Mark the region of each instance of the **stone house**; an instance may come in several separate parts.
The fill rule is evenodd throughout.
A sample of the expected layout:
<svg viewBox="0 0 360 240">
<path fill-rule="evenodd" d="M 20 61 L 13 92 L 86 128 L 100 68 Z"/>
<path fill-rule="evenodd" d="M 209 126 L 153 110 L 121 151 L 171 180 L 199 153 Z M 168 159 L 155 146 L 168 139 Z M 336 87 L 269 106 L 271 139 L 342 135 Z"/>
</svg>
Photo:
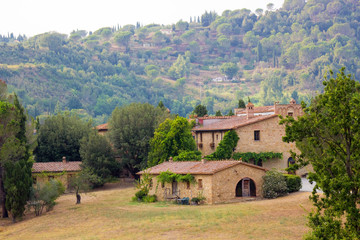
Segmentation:
<svg viewBox="0 0 360 240">
<path fill-rule="evenodd" d="M 266 171 L 264 168 L 251 164 L 233 160 L 215 161 L 196 161 L 174 162 L 170 160 L 150 168 L 144 171 L 139 172 L 140 178 L 145 172 L 152 176 L 152 185 L 148 194 L 155 194 L 160 201 L 169 199 L 189 197 L 190 199 L 200 195 L 206 198 L 205 202 L 209 204 L 213 204 L 233 201 L 241 197 L 262 197 L 262 193 L 263 177 Z M 160 173 L 167 171 L 178 174 L 190 174 L 194 176 L 196 183 L 178 182 L 166 183 L 162 185 L 156 178 Z"/>
<path fill-rule="evenodd" d="M 234 151 L 243 153 L 248 152 L 253 152 L 257 153 L 264 152 L 273 152 L 282 153 L 282 159 L 271 159 L 267 161 L 260 162 L 259 165 L 267 169 L 275 168 L 283 171 L 294 161 L 291 157 L 290 151 L 299 152 L 294 143 L 286 143 L 282 141 L 282 137 L 285 136 L 285 126 L 279 124 L 279 115 L 285 116 L 289 115 L 295 118 L 303 114 L 302 109 L 300 104 L 296 104 L 295 100 L 291 100 L 290 104 L 280 104 L 276 103 L 272 106 L 255 107 L 250 101 L 244 109 L 235 109 L 235 116 L 228 118 L 220 117 L 217 119 L 214 117 L 207 119 L 199 119 L 199 125 L 192 129 L 194 134 L 198 150 L 205 156 L 214 152 L 227 131 L 231 130 L 235 130 L 239 138 L 237 145 Z M 297 175 L 302 175 L 311 170 L 311 167 L 298 170 Z"/>
<path fill-rule="evenodd" d="M 99 134 L 104 136 L 105 135 L 107 134 L 109 130 L 108 123 L 104 123 L 104 124 L 99 125 L 95 127 Z"/>
<path fill-rule="evenodd" d="M 65 157 L 63 157 L 62 162 L 36 162 L 33 164 L 32 171 L 33 182 L 34 184 L 38 183 L 42 184 L 52 179 L 60 181 L 64 186 L 67 192 L 70 190 L 70 179 L 81 171 L 81 161 L 73 161 L 71 162 L 67 161 Z"/>
</svg>

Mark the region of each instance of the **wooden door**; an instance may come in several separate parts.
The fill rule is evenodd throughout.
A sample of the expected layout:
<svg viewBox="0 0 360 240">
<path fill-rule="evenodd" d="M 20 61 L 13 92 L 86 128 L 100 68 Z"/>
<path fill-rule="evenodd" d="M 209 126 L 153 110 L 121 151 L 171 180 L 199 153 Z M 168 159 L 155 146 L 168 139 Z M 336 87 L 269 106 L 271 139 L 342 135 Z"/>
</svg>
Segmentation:
<svg viewBox="0 0 360 240">
<path fill-rule="evenodd" d="M 250 181 L 249 179 L 245 179 L 243 180 L 242 193 L 242 197 L 249 197 L 250 195 Z"/>
</svg>

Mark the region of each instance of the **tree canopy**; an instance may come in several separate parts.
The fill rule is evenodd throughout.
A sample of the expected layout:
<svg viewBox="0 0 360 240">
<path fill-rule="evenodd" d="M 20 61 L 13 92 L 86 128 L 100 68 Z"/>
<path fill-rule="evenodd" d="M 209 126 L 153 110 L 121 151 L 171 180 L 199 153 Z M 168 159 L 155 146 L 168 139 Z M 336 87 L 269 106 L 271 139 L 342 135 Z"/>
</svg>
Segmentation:
<svg viewBox="0 0 360 240">
<path fill-rule="evenodd" d="M 153 166 L 168 160 L 171 157 L 175 157 L 182 153 L 181 159 L 188 159 L 189 155 L 183 152 L 194 152 L 196 149 L 195 141 L 191 134 L 192 124 L 189 123 L 187 119 L 181 117 L 177 117 L 173 120 L 167 118 L 155 131 L 154 136 L 151 140 L 150 145 L 151 145 L 151 149 L 149 153 L 149 158 L 148 165 Z M 196 154 L 192 153 L 191 156 L 197 156 Z"/>
<path fill-rule="evenodd" d="M 309 173 L 309 179 L 316 182 L 315 188 L 311 198 L 316 208 L 309 216 L 309 224 L 313 231 L 306 239 L 360 239 L 360 211 L 359 207 L 360 199 L 360 171 L 360 164 L 359 160 L 360 150 L 360 127 L 359 123 L 360 113 L 360 84 L 354 80 L 350 74 L 346 75 L 343 67 L 336 76 L 331 70 L 329 75 L 323 83 L 325 87 L 324 93 L 315 97 L 309 106 L 303 105 L 304 115 L 296 120 L 289 116 L 280 122 L 286 125 L 286 136 L 282 139 L 287 142 L 295 142 L 302 154 L 293 154 L 297 161 L 293 168 L 301 167 L 308 164 L 312 165 L 315 173 Z M 316 194 L 316 189 L 321 189 L 325 194 Z"/>
<path fill-rule="evenodd" d="M 35 159 L 37 162 L 62 161 L 62 157 L 66 157 L 70 161 L 80 161 L 81 157 L 79 152 L 80 146 L 80 140 L 84 137 L 88 135 L 91 129 L 91 122 L 86 122 L 82 120 L 76 115 L 72 115 L 67 112 L 61 113 L 59 112 L 58 114 L 48 117 L 45 121 L 40 127 L 37 140 L 38 144 L 34 152 L 36 157 Z"/>
<path fill-rule="evenodd" d="M 147 103 L 143 104 L 139 103 L 133 103 L 114 110 L 109 121 L 110 127 L 110 138 L 117 152 L 117 154 L 121 159 L 123 167 L 126 169 L 135 177 L 137 172 L 147 166 L 148 154 L 150 147 L 150 140 L 154 135 L 155 129 L 170 115 L 167 111 L 163 109 L 155 107 Z"/>
</svg>

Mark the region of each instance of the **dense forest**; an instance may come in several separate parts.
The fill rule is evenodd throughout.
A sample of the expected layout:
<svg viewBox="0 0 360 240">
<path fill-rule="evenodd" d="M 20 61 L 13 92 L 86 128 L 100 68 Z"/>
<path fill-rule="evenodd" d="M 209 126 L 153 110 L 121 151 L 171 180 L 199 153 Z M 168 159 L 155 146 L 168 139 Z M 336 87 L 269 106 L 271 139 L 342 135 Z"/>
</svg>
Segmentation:
<svg viewBox="0 0 360 240">
<path fill-rule="evenodd" d="M 54 32 L 43 33 L 29 38 L 23 35 L 15 36 L 11 34 L 0 37 L 0 79 L 5 80 L 10 91 L 15 91 L 31 116 L 45 116 L 57 110 L 67 109 L 83 118 L 94 118 L 96 123 L 104 123 L 115 107 L 134 102 L 148 102 L 155 105 L 160 101 L 173 112 L 185 117 L 200 103 L 206 106 L 210 114 L 220 111 L 226 113 L 232 108 L 237 107 L 238 99 L 245 99 L 249 96 L 254 103 L 260 105 L 270 105 L 275 101 L 288 102 L 290 98 L 308 101 L 315 93 L 323 90 L 322 82 L 324 74 L 330 69 L 336 70 L 343 66 L 356 77 L 360 76 L 359 62 L 360 24 L 360 2 L 356 0 L 285 0 L 281 9 L 273 9 L 273 4 L 268 4 L 266 9 L 257 9 L 254 13 L 247 9 L 227 10 L 222 13 L 206 12 L 199 16 L 192 16 L 171 25 L 154 24 L 143 26 L 139 23 L 132 25 L 105 27 L 93 32 L 82 30 L 75 30 L 68 35 Z"/>
</svg>

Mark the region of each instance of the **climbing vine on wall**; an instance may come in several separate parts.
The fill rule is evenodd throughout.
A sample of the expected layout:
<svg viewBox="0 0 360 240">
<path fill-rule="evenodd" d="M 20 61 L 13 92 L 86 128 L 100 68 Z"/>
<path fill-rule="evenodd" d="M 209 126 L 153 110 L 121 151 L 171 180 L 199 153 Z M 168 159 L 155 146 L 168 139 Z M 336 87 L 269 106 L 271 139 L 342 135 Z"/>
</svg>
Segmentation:
<svg viewBox="0 0 360 240">
<path fill-rule="evenodd" d="M 180 182 L 185 182 L 194 183 L 196 182 L 194 176 L 190 174 L 185 174 L 187 175 L 181 174 L 177 174 L 170 171 L 164 171 L 166 172 L 161 172 L 157 177 L 158 182 L 161 182 L 163 185 L 166 181 L 166 183 L 172 183 L 173 181 Z"/>
<path fill-rule="evenodd" d="M 256 152 L 247 152 L 243 153 L 234 153 L 232 157 L 235 160 L 240 160 L 240 159 L 244 162 L 250 162 L 250 160 L 253 160 L 255 164 L 259 164 L 257 163 L 261 160 L 264 162 L 270 159 L 278 158 L 282 158 L 282 153 L 268 152 L 254 153 Z"/>
</svg>

